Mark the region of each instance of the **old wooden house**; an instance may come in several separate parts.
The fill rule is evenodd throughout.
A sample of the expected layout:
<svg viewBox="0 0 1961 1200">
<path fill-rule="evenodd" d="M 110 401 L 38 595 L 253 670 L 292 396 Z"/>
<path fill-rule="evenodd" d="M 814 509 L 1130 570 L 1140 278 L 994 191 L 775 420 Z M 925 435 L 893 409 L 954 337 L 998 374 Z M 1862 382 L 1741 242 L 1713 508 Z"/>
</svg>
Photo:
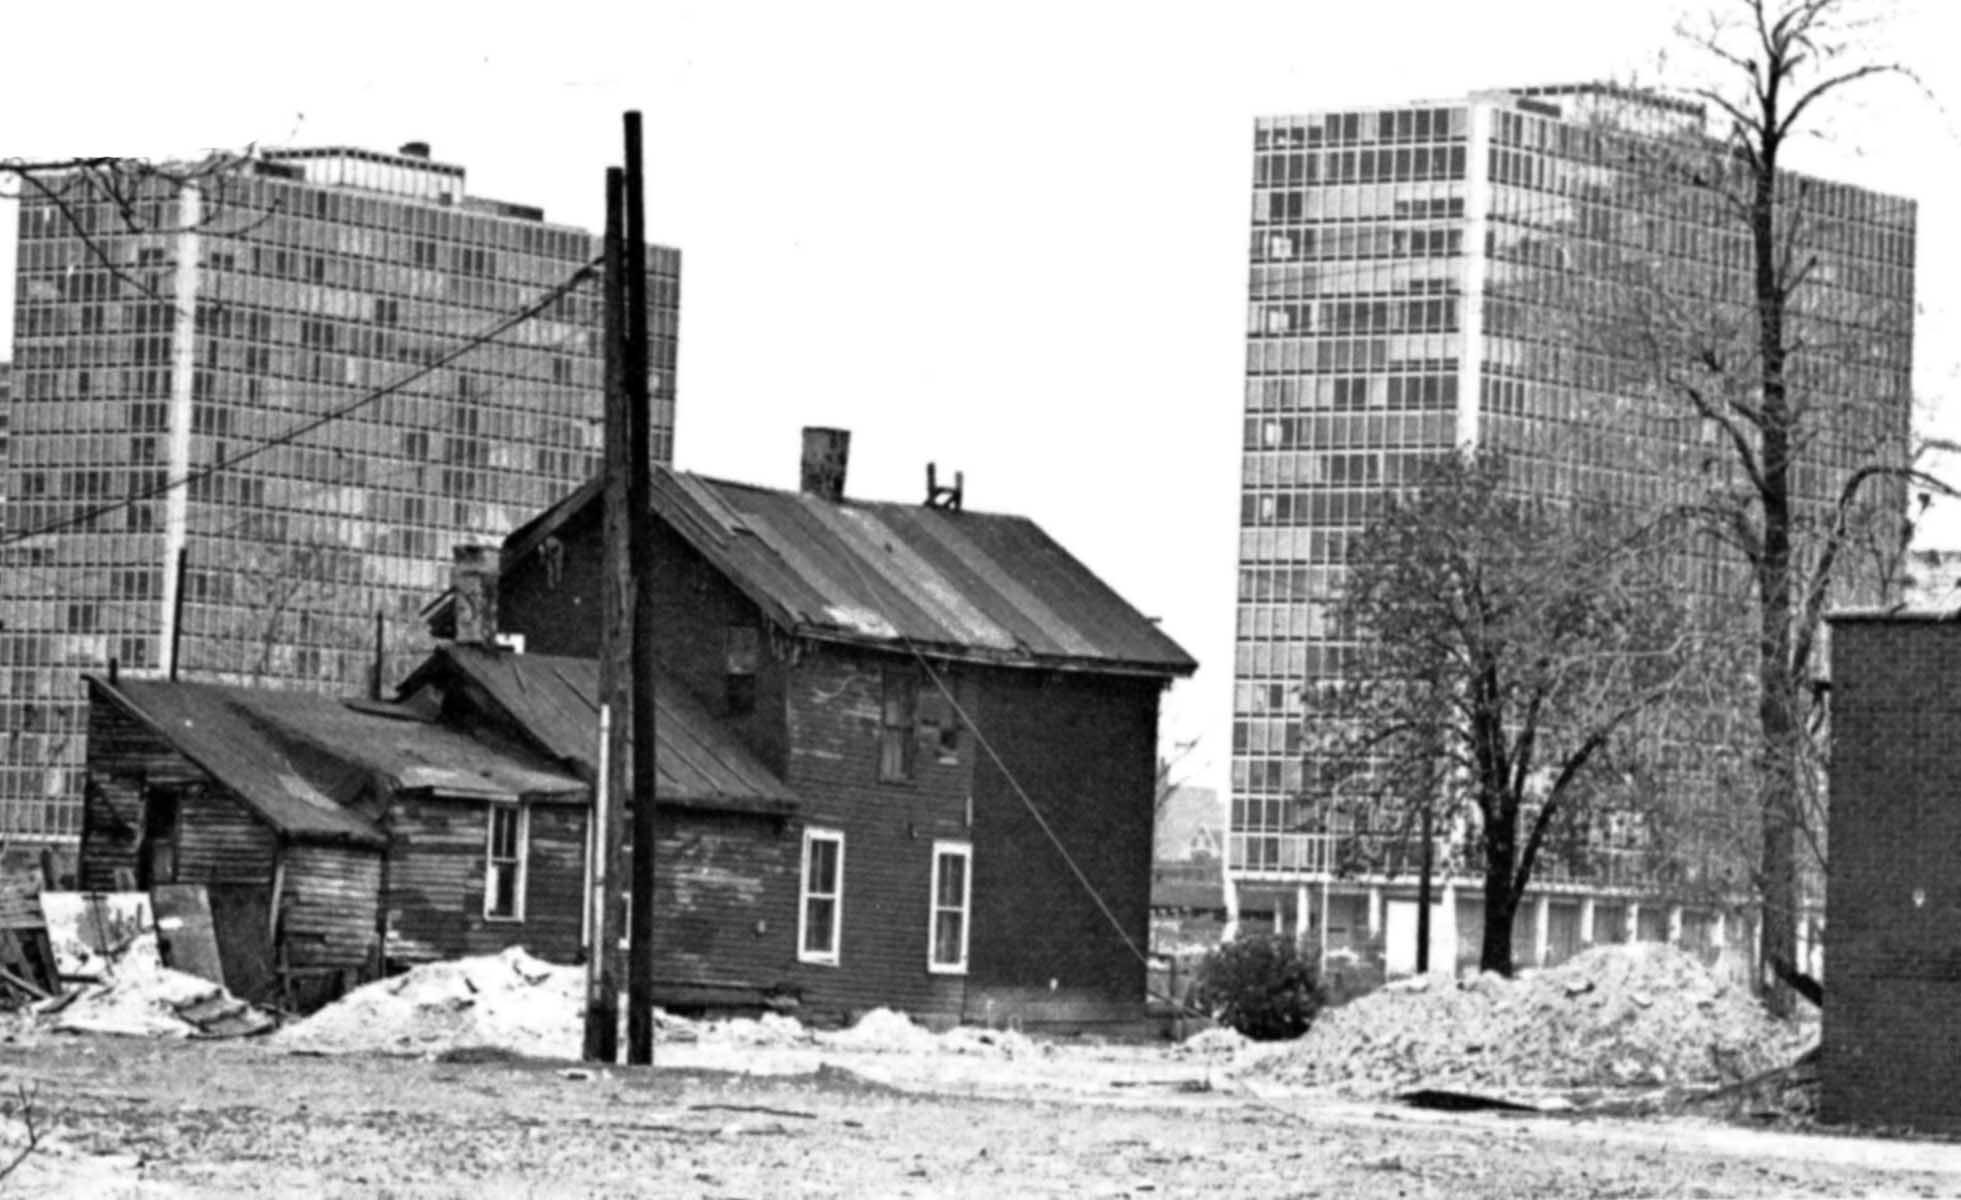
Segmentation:
<svg viewBox="0 0 1961 1200">
<path fill-rule="evenodd" d="M 580 951 L 586 785 L 574 775 L 519 747 L 493 747 L 408 706 L 292 692 L 152 680 L 91 678 L 85 814 L 78 868 L 81 887 L 96 890 L 194 882 L 208 888 L 228 984 L 248 995 L 277 980 L 296 1003 L 320 999 L 385 967 L 523 944 L 545 957 L 570 958 Z"/>
<path fill-rule="evenodd" d="M 791 823 L 799 805 L 790 790 L 693 696 L 669 678 L 656 679 L 659 840 L 656 853 L 655 999 L 669 1008 L 749 1009 L 796 1000 L 794 972 L 796 833 Z M 542 755 L 596 787 L 599 769 L 596 724 L 600 693 L 596 659 L 515 653 L 469 642 L 444 646 L 402 686 L 402 702 L 491 741 Z"/>
<path fill-rule="evenodd" d="M 596 671 L 593 662 L 457 646 L 440 649 L 391 702 L 166 681 L 93 679 L 81 884 L 90 890 L 198 882 L 209 893 L 228 983 L 238 992 L 262 994 L 276 983 L 302 1007 L 380 971 L 519 945 L 545 959 L 572 963 L 585 955 L 588 820 L 595 772 Z M 795 987 L 777 968 L 790 954 L 795 849 L 783 825 L 796 806 L 790 792 L 681 688 L 658 683 L 663 885 L 658 1001 L 671 1006 L 754 1007 Z"/>
<path fill-rule="evenodd" d="M 815 1014 L 895 1006 L 925 1020 L 1087 1024 L 1141 1019 L 1145 992 L 1158 708 L 1164 687 L 1196 666 L 1180 648 L 1029 519 L 966 511 L 942 488 L 923 506 L 845 498 L 846 434 L 806 430 L 803 489 L 792 493 L 662 470 L 656 475 L 658 652 L 664 674 L 701 705 L 798 800 L 778 856 L 757 855 L 747 876 L 787 875 L 761 921 L 783 934 L 782 975 Z M 586 659 L 599 651 L 602 494 L 595 481 L 517 531 L 503 545 L 497 603 L 503 630 L 522 636 L 529 651 Z M 686 896 L 656 920 L 689 924 Z"/>
</svg>

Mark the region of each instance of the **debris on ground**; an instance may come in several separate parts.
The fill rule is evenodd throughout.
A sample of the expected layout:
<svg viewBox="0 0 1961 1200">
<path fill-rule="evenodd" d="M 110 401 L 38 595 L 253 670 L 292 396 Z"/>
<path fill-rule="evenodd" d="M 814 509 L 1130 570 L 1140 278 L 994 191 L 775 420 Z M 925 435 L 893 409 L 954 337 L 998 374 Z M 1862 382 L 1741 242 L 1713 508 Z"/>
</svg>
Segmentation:
<svg viewBox="0 0 1961 1200">
<path fill-rule="evenodd" d="M 48 1022 L 48 1028 L 60 1033 L 95 1033 L 142 1037 L 225 1037 L 248 1036 L 270 1031 L 276 1024 L 274 1017 L 231 995 L 218 984 L 162 965 L 154 933 L 138 936 L 108 961 L 98 981 L 82 983 L 72 992 L 35 1005 L 33 1011 Z"/>
<path fill-rule="evenodd" d="M 1346 1005 L 1323 1012 L 1305 1036 L 1246 1064 L 1245 1073 L 1297 1086 L 1327 1086 L 1356 1095 L 1384 1096 L 1420 1087 L 1516 1094 L 1540 1089 L 1696 1087 L 1729 1084 L 1792 1062 L 1816 1039 L 1816 1027 L 1779 1022 L 1745 989 L 1724 981 L 1694 957 L 1667 944 L 1641 943 L 1595 947 L 1556 967 L 1522 973 L 1516 980 L 1485 973 L 1457 980 L 1426 975 L 1398 982 Z"/>
</svg>

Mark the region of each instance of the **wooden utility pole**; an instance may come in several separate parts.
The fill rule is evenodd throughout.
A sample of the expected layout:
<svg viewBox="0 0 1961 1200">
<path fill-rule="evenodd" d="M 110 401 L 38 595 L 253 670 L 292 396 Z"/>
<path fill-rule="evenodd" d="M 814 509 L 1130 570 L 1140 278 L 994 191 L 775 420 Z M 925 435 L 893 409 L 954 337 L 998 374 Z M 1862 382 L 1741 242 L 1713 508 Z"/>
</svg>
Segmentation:
<svg viewBox="0 0 1961 1200">
<path fill-rule="evenodd" d="M 377 609 L 375 613 L 372 672 L 370 684 L 370 698 L 378 701 L 383 698 L 386 666 L 386 619 L 385 610 Z"/>
<path fill-rule="evenodd" d="M 632 571 L 627 537 L 630 425 L 625 362 L 625 261 L 623 240 L 624 176 L 619 168 L 608 169 L 603 285 L 604 391 L 604 505 L 599 702 L 601 706 L 598 804 L 591 818 L 595 838 L 589 899 L 589 952 L 583 1057 L 590 1061 L 617 1062 L 619 1023 L 618 923 L 626 876 L 622 863 L 628 789 L 631 619 Z"/>
<path fill-rule="evenodd" d="M 179 676 L 187 579 L 188 545 L 179 547 L 174 564 L 175 582 L 169 652 L 170 662 L 168 677 L 171 682 L 176 682 Z"/>
<path fill-rule="evenodd" d="M 633 781 L 632 889 L 629 920 L 630 958 L 629 966 L 628 1063 L 653 1063 L 653 993 L 656 812 L 656 741 L 653 561 L 654 554 L 651 503 L 651 408 L 648 385 L 649 360 L 646 279 L 646 253 L 640 112 L 625 113 L 625 369 L 630 418 L 630 469 L 627 502 L 631 564 L 633 575 L 632 705 Z"/>
</svg>

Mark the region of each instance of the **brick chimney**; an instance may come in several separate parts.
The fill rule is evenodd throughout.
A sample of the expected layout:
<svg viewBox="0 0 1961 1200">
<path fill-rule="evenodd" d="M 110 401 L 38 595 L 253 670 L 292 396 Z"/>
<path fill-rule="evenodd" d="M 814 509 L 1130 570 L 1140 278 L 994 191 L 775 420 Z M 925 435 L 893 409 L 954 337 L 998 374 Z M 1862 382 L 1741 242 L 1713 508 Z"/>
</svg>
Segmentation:
<svg viewBox="0 0 1961 1200">
<path fill-rule="evenodd" d="M 460 644 L 493 645 L 499 632 L 497 606 L 500 551 L 496 546 L 463 544 L 454 546 L 450 585 L 454 595 L 454 641 Z"/>
<path fill-rule="evenodd" d="M 844 494 L 848 463 L 850 431 L 841 429 L 818 427 L 805 427 L 802 432 L 801 490 L 805 493 L 834 502 L 841 501 Z"/>
</svg>

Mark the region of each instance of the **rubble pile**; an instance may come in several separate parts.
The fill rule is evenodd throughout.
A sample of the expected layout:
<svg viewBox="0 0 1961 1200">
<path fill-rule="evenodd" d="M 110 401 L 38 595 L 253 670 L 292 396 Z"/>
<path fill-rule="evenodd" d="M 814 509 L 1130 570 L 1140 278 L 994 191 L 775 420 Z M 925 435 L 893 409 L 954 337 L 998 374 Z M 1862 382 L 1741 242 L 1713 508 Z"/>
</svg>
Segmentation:
<svg viewBox="0 0 1961 1200">
<path fill-rule="evenodd" d="M 1384 1095 L 1419 1087 L 1496 1092 L 1634 1086 L 1698 1086 L 1736 1081 L 1793 1061 L 1815 1038 L 1815 1030 L 1778 1022 L 1747 992 L 1718 978 L 1693 957 L 1667 945 L 1642 943 L 1592 948 L 1559 967 L 1525 973 L 1513 980 L 1486 973 L 1456 981 L 1429 976 L 1397 982 L 1342 1007 L 1325 1011 L 1305 1036 L 1247 1064 L 1246 1074 L 1298 1086 L 1329 1086 L 1355 1095 Z"/>
</svg>

